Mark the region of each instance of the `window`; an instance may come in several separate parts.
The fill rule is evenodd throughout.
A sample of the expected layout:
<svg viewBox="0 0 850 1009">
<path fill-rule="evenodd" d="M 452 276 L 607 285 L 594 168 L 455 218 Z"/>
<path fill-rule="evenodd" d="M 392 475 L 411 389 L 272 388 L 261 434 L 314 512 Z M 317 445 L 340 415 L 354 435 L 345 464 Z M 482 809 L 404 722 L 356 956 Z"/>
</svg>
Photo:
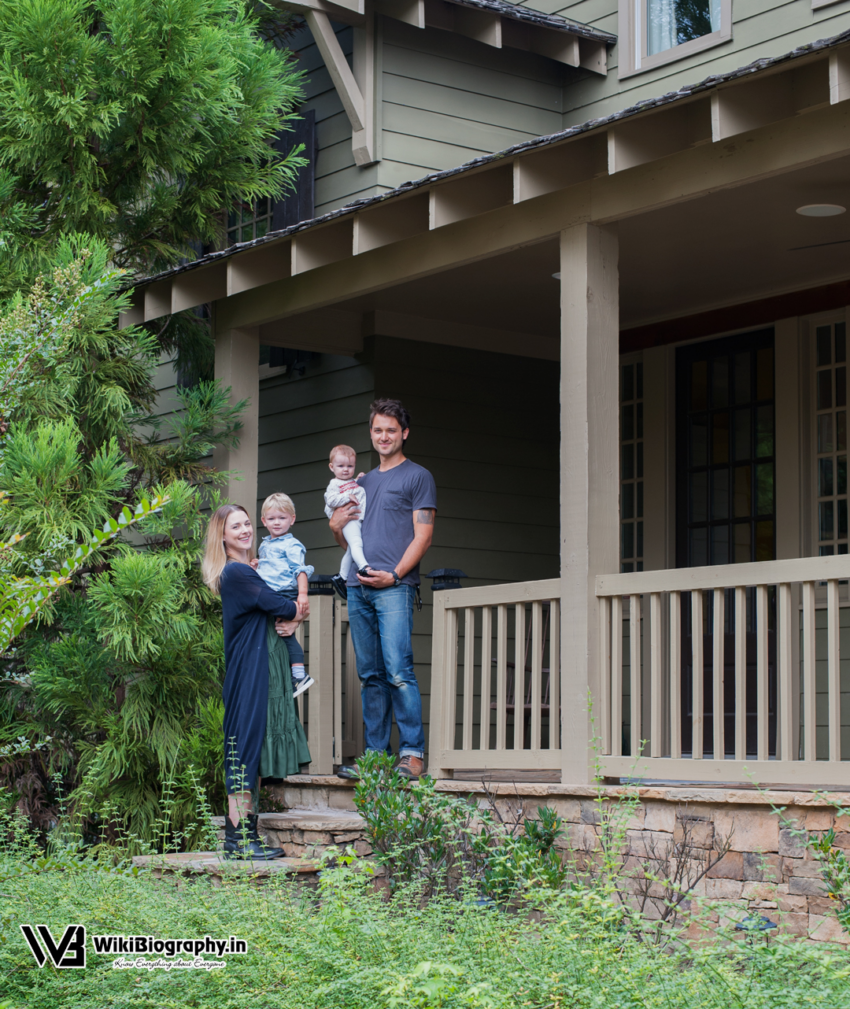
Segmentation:
<svg viewBox="0 0 850 1009">
<path fill-rule="evenodd" d="M 650 69 L 729 40 L 732 36 L 731 13 L 731 0 L 620 0 L 620 22 L 622 37 L 620 77 Z"/>
<path fill-rule="evenodd" d="M 621 461 L 620 512 L 621 522 L 621 570 L 627 572 L 643 570 L 643 491 L 643 365 L 639 362 L 621 365 L 621 403 L 620 407 L 621 435 L 620 457 Z"/>
<path fill-rule="evenodd" d="M 248 242 L 264 236 L 271 228 L 272 203 L 267 197 L 252 204 L 242 204 L 240 209 L 232 211 L 228 217 L 227 246 L 242 242 Z"/>
<path fill-rule="evenodd" d="M 775 559 L 774 378 L 773 330 L 699 343 L 677 350 L 677 554 L 679 567 L 770 560 Z"/>
<path fill-rule="evenodd" d="M 817 326 L 815 332 L 815 373 L 816 445 L 817 528 L 819 555 L 847 554 L 848 550 L 847 445 L 847 394 L 846 325 L 843 321 L 832 324 Z"/>
</svg>

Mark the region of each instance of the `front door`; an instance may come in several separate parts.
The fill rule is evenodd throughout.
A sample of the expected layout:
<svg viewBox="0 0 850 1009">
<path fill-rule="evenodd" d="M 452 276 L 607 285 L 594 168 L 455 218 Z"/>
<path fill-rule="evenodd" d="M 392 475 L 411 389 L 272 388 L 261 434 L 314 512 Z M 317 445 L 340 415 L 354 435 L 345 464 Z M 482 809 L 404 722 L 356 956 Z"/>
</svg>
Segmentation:
<svg viewBox="0 0 850 1009">
<path fill-rule="evenodd" d="M 775 544 L 774 334 L 772 328 L 678 348 L 676 361 L 677 419 L 677 567 L 774 560 Z M 726 755 L 733 754 L 735 713 L 734 618 L 733 591 L 726 591 L 724 667 L 724 732 Z M 747 626 L 747 752 L 756 752 L 755 603 L 753 590 L 748 590 Z M 704 593 L 704 744 L 711 748 L 713 736 L 712 686 L 713 668 L 713 595 Z M 683 600 L 682 713 L 683 749 L 691 738 L 692 700 L 692 658 L 690 628 L 690 600 Z M 769 752 L 775 752 L 775 600 L 771 595 L 769 645 Z"/>
</svg>

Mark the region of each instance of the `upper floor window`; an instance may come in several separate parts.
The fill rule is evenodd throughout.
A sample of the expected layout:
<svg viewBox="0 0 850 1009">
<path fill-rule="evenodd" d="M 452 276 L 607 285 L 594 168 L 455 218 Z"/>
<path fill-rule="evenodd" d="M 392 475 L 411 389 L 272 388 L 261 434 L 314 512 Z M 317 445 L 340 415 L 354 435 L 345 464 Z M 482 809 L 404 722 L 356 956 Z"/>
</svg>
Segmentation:
<svg viewBox="0 0 850 1009">
<path fill-rule="evenodd" d="M 731 39 L 731 0 L 620 0 L 621 50 L 620 77 L 651 69 Z"/>
</svg>

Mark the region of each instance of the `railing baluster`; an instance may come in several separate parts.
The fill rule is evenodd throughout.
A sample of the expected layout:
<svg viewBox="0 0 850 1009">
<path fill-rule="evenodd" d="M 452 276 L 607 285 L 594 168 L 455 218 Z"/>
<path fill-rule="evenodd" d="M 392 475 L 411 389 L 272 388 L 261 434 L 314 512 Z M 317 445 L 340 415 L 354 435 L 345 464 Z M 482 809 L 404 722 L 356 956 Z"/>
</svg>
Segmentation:
<svg viewBox="0 0 850 1009">
<path fill-rule="evenodd" d="M 462 705 L 462 750 L 472 750 L 473 722 L 474 683 L 475 629 L 475 612 L 473 608 L 465 607 L 464 636 L 464 691 Z"/>
<path fill-rule="evenodd" d="M 725 759 L 725 601 L 725 589 L 714 589 L 713 641 L 712 643 L 713 671 L 713 759 L 719 760 Z"/>
<path fill-rule="evenodd" d="M 787 583 L 779 584 L 777 647 L 779 672 L 778 699 L 779 706 L 778 721 L 778 735 L 777 756 L 783 760 L 793 760 L 796 756 L 792 753 L 793 737 L 792 661 L 793 657 L 793 639 L 791 586 Z"/>
<path fill-rule="evenodd" d="M 642 701 L 641 676 L 641 597 L 637 594 L 631 594 L 629 609 L 630 647 L 630 677 L 631 755 L 636 756 L 641 753 L 642 732 L 641 705 Z"/>
<path fill-rule="evenodd" d="M 490 750 L 491 702 L 491 672 L 492 650 L 492 607 L 484 606 L 481 611 L 482 616 L 481 627 L 482 642 L 481 647 L 481 686 L 480 709 L 480 736 L 479 749 L 484 750 Z"/>
<path fill-rule="evenodd" d="M 840 635 L 839 612 L 839 588 L 837 580 L 829 580 L 827 584 L 828 684 L 829 740 L 829 761 L 841 761 L 841 697 L 840 674 Z"/>
<path fill-rule="evenodd" d="M 691 595 L 692 676 L 692 702 L 691 706 L 692 720 L 692 759 L 703 759 L 703 720 L 704 714 L 703 691 L 703 595 L 701 590 L 692 590 Z"/>
<path fill-rule="evenodd" d="M 515 605 L 514 665 L 514 722 L 513 749 L 521 751 L 524 747 L 524 731 L 525 727 L 524 714 L 526 662 L 526 655 L 525 651 L 526 639 L 525 629 L 526 623 L 525 602 Z"/>
<path fill-rule="evenodd" d="M 661 624 L 661 593 L 651 593 L 650 598 L 650 744 L 651 757 L 662 757 L 662 705 Z"/>
<path fill-rule="evenodd" d="M 507 696 L 507 604 L 499 604 L 497 608 L 497 693 L 496 726 L 496 750 L 506 750 Z"/>
<path fill-rule="evenodd" d="M 670 758 L 681 759 L 681 595 L 678 591 L 670 592 L 669 616 L 670 620 Z"/>
<path fill-rule="evenodd" d="M 446 720 L 445 724 L 446 732 L 447 748 L 454 749 L 456 745 L 457 729 L 458 653 L 458 609 L 447 607 L 445 613 L 446 635 Z"/>
<path fill-rule="evenodd" d="M 541 723 L 543 648 L 542 634 L 543 630 L 543 609 L 541 601 L 533 601 L 532 608 L 531 647 L 530 736 L 530 749 L 536 750 L 541 748 Z"/>
<path fill-rule="evenodd" d="M 804 691 L 803 701 L 804 705 L 804 756 L 806 761 L 814 761 L 816 757 L 816 653 L 815 630 L 815 583 L 811 581 L 803 582 L 803 669 Z"/>
<path fill-rule="evenodd" d="M 622 606 L 622 597 L 616 596 L 611 599 L 612 606 L 611 679 L 612 686 L 611 715 L 611 753 L 618 756 L 622 754 Z"/>
<path fill-rule="evenodd" d="M 611 601 L 610 597 L 601 597 L 599 601 L 599 634 L 600 670 L 601 738 L 602 754 L 611 754 Z"/>
<path fill-rule="evenodd" d="M 332 602 L 334 615 L 333 626 L 333 714 L 334 737 L 333 758 L 335 764 L 341 764 L 345 762 L 342 750 L 342 608 L 334 597 Z"/>
<path fill-rule="evenodd" d="M 757 585 L 756 590 L 757 622 L 757 759 L 761 761 L 768 759 L 768 627 L 768 589 L 766 585 Z"/>
<path fill-rule="evenodd" d="M 561 718 L 560 711 L 560 688 L 561 666 L 560 637 L 560 616 L 559 601 L 552 599 L 550 603 L 549 642 L 550 693 L 549 744 L 549 749 L 560 749 L 561 742 L 560 731 Z"/>
<path fill-rule="evenodd" d="M 746 599 L 746 587 L 735 587 L 735 755 L 735 760 L 742 761 L 746 759 L 746 720 L 747 654 Z"/>
</svg>

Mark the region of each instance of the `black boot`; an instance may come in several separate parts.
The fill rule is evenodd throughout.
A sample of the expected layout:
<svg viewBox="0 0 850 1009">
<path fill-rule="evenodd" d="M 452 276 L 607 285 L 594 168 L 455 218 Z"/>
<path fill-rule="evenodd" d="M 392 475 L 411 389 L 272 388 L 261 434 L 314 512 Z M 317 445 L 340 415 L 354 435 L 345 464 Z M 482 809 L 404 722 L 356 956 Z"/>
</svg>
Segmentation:
<svg viewBox="0 0 850 1009">
<path fill-rule="evenodd" d="M 259 836 L 257 829 L 257 815 L 250 815 L 241 819 L 235 827 L 229 817 L 225 816 L 225 832 L 224 853 L 227 858 L 258 860 L 269 860 L 284 856 L 282 848 L 273 848 L 266 845 Z"/>
</svg>

